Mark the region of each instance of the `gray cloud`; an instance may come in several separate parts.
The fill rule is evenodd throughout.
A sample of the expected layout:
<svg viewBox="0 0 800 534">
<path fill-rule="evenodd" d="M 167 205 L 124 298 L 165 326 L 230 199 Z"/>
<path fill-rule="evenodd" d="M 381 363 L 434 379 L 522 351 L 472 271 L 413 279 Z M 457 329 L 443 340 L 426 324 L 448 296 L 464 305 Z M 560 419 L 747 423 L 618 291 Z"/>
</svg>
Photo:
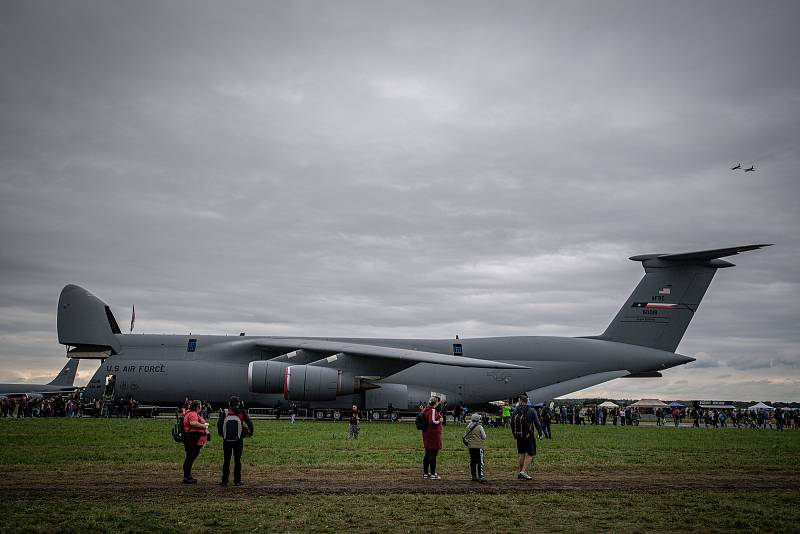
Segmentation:
<svg viewBox="0 0 800 534">
<path fill-rule="evenodd" d="M 238 2 L 234 4 L 69 2 L 50 5 L 9 1 L 0 7 L 0 221 L 0 377 L 44 375 L 59 369 L 62 353 L 55 336 L 55 304 L 60 287 L 71 282 L 84 285 L 113 306 L 123 324 L 135 302 L 141 331 L 389 336 L 580 335 L 600 333 L 641 275 L 641 267 L 624 258 L 637 253 L 679 251 L 751 242 L 775 242 L 777 247 L 735 258 L 738 268 L 720 271 L 678 351 L 705 356 L 676 375 L 688 385 L 665 380 L 656 387 L 675 392 L 798 398 L 781 380 L 800 378 L 799 188 L 795 173 L 800 161 L 800 72 L 795 67 L 800 41 L 795 25 L 800 9 L 795 3 L 705 3 L 564 5 L 508 3 L 501 8 L 480 3 L 445 4 L 350 2 L 336 6 Z M 604 386 L 621 396 L 641 392 L 628 380 Z M 727 170 L 735 162 L 755 163 L 759 172 L 743 174 Z M 704 369 L 732 374 L 729 379 L 701 381 Z"/>
</svg>

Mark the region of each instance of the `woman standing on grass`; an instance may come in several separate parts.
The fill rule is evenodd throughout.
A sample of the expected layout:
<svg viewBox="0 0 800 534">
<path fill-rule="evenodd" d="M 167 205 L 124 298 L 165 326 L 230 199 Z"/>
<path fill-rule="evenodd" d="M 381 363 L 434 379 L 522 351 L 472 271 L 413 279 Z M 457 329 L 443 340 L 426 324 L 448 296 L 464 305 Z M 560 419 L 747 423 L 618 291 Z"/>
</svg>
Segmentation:
<svg viewBox="0 0 800 534">
<path fill-rule="evenodd" d="M 183 484 L 193 484 L 197 483 L 197 479 L 193 478 L 191 474 L 193 464 L 199 455 L 201 448 L 205 445 L 208 434 L 208 423 L 200 416 L 201 404 L 200 400 L 193 400 L 189 406 L 189 410 L 184 417 L 184 430 L 185 436 L 184 440 L 185 454 L 186 452 L 183 468 L 184 475 Z"/>
<path fill-rule="evenodd" d="M 425 455 L 423 461 L 423 478 L 427 479 L 436 480 L 440 478 L 437 472 L 436 465 L 438 452 L 442 447 L 442 414 L 437 411 L 440 399 L 434 396 L 430 398 L 428 405 L 423 411 L 425 417 L 428 425 L 422 434 L 425 451 Z"/>
</svg>

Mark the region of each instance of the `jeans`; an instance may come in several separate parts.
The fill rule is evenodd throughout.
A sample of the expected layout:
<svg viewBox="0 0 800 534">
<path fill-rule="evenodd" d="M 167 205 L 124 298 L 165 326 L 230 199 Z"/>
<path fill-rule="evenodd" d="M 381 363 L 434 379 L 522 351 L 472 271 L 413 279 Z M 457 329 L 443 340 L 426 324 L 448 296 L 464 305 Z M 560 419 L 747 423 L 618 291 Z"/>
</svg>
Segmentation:
<svg viewBox="0 0 800 534">
<path fill-rule="evenodd" d="M 470 462 L 470 466 L 471 474 L 473 479 L 480 478 L 484 478 L 484 450 L 481 448 L 469 448 Z"/>
</svg>

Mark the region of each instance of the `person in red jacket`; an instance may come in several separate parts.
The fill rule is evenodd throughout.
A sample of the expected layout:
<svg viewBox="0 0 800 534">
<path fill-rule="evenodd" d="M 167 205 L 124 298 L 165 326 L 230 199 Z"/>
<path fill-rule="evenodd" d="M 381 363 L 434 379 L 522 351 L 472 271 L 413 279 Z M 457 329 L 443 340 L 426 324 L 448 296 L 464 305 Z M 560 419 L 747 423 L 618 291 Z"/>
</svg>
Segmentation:
<svg viewBox="0 0 800 534">
<path fill-rule="evenodd" d="M 422 434 L 425 451 L 425 455 L 423 461 L 423 478 L 437 481 L 440 477 L 437 472 L 436 465 L 438 452 L 442 447 L 442 415 L 437 409 L 440 399 L 434 396 L 429 401 L 428 406 L 424 408 L 423 413 L 427 421 L 427 427 Z"/>
<path fill-rule="evenodd" d="M 183 484 L 194 484 L 198 481 L 191 476 L 192 466 L 199 454 L 201 449 L 205 444 L 209 434 L 208 429 L 208 424 L 199 414 L 201 407 L 201 401 L 195 400 L 189 405 L 189 409 L 184 417 L 184 425 L 185 439 L 184 444 L 186 456 L 183 465 L 184 477 Z"/>
</svg>

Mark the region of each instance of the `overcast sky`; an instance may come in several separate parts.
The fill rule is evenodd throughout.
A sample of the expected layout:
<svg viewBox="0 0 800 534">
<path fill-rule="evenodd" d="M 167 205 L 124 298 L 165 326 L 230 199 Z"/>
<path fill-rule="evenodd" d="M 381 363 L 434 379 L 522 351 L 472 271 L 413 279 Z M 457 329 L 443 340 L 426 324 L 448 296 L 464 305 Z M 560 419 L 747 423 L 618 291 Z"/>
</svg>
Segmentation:
<svg viewBox="0 0 800 534">
<path fill-rule="evenodd" d="M 800 401 L 800 31 L 800 2 L 310 2 L 21 2 L 0 2 L 0 381 L 47 381 L 66 363 L 55 329 L 58 294 L 66 283 L 81 284 L 111 305 L 125 331 L 136 304 L 136 332 L 419 337 L 522 335 L 589 335 L 601 333 L 643 275 L 641 265 L 626 258 L 635 254 L 685 251 L 751 243 L 777 244 L 732 258 L 737 268 L 719 271 L 678 350 L 698 362 L 666 372 L 663 379 L 621 379 L 575 394 L 589 396 Z M 82 362 L 78 382 L 87 382 L 97 364 Z M 738 162 L 757 167 L 751 174 L 728 169 Z"/>
</svg>

